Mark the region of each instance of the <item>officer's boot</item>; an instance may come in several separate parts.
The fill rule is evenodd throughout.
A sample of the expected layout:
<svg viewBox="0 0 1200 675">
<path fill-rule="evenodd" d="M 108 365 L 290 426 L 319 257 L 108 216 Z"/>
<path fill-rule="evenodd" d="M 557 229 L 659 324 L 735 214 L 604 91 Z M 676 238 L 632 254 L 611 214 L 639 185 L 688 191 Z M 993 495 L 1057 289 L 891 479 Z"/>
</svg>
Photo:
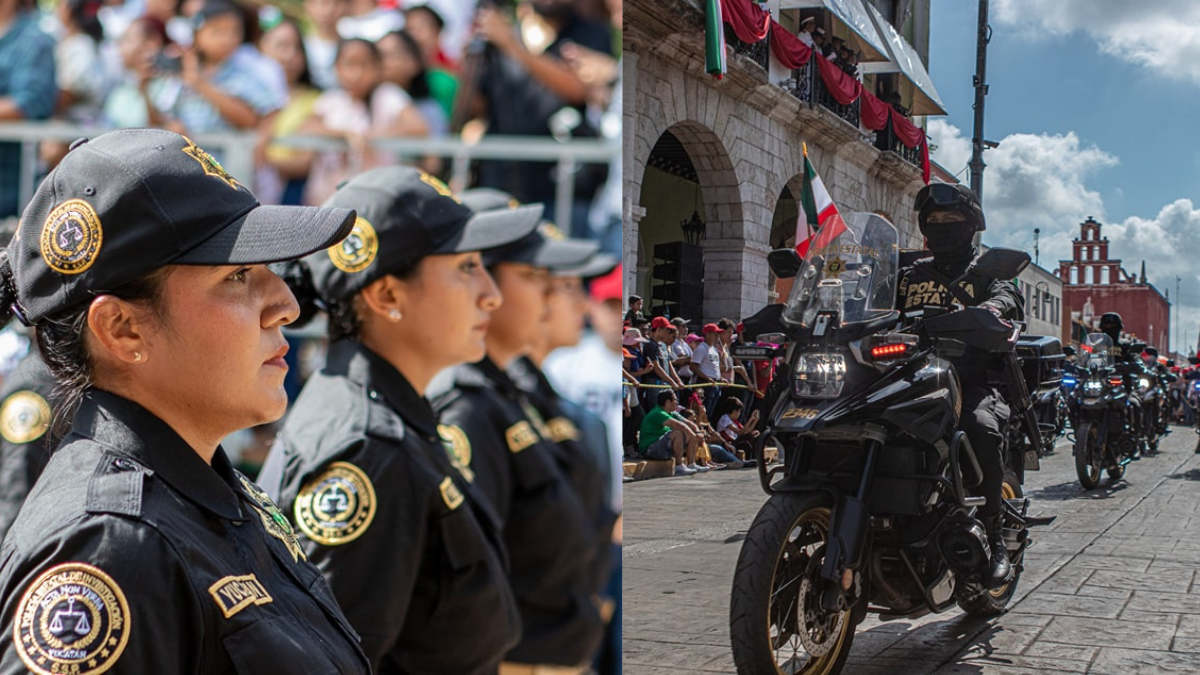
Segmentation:
<svg viewBox="0 0 1200 675">
<path fill-rule="evenodd" d="M 997 516 L 986 523 L 990 556 L 991 560 L 983 580 L 984 587 L 991 589 L 998 588 L 1010 582 L 1013 576 L 1013 570 L 1008 555 L 1002 532 L 1002 516 Z"/>
</svg>

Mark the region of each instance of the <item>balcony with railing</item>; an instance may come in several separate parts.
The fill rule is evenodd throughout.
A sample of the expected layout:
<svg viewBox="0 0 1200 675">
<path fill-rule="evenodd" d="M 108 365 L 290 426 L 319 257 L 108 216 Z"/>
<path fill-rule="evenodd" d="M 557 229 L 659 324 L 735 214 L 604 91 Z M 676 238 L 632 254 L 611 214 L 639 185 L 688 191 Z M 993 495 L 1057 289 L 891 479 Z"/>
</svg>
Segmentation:
<svg viewBox="0 0 1200 675">
<path fill-rule="evenodd" d="M 735 54 L 743 55 L 758 65 L 766 72 L 769 68 L 769 37 L 756 43 L 747 43 L 742 41 L 731 30 L 727 35 L 727 42 Z"/>
</svg>

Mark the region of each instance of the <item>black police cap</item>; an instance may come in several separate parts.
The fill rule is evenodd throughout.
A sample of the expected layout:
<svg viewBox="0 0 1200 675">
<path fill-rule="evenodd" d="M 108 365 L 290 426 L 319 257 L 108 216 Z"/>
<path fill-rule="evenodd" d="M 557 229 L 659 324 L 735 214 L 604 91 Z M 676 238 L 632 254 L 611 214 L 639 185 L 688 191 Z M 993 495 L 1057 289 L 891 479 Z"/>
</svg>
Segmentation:
<svg viewBox="0 0 1200 675">
<path fill-rule="evenodd" d="M 317 252 L 305 259 L 317 294 L 325 301 L 344 301 L 374 281 L 387 275 L 410 269 L 426 256 L 488 250 L 517 241 L 534 231 L 543 211 L 541 205 L 476 213 L 462 204 L 440 180 L 415 168 L 395 166 L 367 171 L 342 184 L 324 206 L 356 209 L 358 217 L 350 234 L 336 246 Z"/>
<path fill-rule="evenodd" d="M 599 243 L 589 240 L 568 238 L 552 223 L 544 220 L 535 231 L 510 245 L 484 252 L 484 263 L 489 266 L 502 262 L 526 263 L 538 267 L 548 268 L 553 271 L 578 269 L 591 275 L 592 270 L 588 263 L 599 249 Z M 483 187 L 464 190 L 461 201 L 477 213 L 503 211 L 517 208 L 519 203 L 512 194 L 496 189 Z"/>
<path fill-rule="evenodd" d="M 94 139 L 76 141 L 62 161 L 39 186 L 21 218 L 17 233 L 8 246 L 18 301 L 14 308 L 20 319 L 31 324 L 170 264 L 204 265 L 264 264 L 297 258 L 332 245 L 348 234 L 355 218 L 351 209 L 261 205 L 251 192 L 225 171 L 209 154 L 185 137 L 165 130 L 133 129 L 109 132 Z"/>
</svg>

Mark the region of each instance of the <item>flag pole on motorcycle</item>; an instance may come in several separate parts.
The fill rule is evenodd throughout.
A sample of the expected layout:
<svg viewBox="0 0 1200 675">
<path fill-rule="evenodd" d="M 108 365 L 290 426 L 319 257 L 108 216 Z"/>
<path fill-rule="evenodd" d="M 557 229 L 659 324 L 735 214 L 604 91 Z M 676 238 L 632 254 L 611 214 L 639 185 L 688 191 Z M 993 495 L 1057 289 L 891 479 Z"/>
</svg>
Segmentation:
<svg viewBox="0 0 1200 675">
<path fill-rule="evenodd" d="M 802 143 L 804 162 L 804 177 L 801 198 L 801 204 L 805 219 L 797 222 L 796 243 L 796 251 L 802 259 L 808 251 L 815 243 L 817 249 L 821 248 L 847 229 L 842 217 L 810 160 L 808 155 L 806 143 Z"/>
</svg>

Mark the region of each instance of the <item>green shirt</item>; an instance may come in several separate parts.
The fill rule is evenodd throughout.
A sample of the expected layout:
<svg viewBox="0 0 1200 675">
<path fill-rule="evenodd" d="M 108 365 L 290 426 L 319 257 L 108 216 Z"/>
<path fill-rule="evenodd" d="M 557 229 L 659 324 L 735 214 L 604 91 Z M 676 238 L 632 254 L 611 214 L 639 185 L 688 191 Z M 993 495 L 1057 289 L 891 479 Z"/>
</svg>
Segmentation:
<svg viewBox="0 0 1200 675">
<path fill-rule="evenodd" d="M 666 423 L 669 419 L 683 420 L 681 416 L 676 413 L 669 413 L 660 406 L 656 406 L 644 418 L 640 428 L 639 441 L 639 450 L 644 451 L 656 441 L 672 430 Z"/>
</svg>

